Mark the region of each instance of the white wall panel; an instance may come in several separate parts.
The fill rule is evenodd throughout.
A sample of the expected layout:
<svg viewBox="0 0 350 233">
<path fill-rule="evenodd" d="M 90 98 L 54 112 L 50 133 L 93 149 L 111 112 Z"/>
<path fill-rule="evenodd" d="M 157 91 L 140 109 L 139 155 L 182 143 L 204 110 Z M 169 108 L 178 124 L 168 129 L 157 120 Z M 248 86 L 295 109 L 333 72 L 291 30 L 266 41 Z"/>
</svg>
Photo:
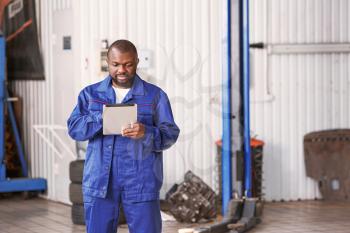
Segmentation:
<svg viewBox="0 0 350 233">
<path fill-rule="evenodd" d="M 309 199 L 320 197 L 316 182 L 306 177 L 305 172 L 303 150 L 303 136 L 307 133 L 312 131 L 333 128 L 346 128 L 350 127 L 349 116 L 349 73 L 350 57 L 349 53 L 297 54 L 283 54 L 279 55 L 269 54 L 267 50 L 252 50 L 252 78 L 251 95 L 252 127 L 253 133 L 266 142 L 264 160 L 264 183 L 267 200 L 286 200 Z M 266 0 L 260 1 L 251 0 L 251 41 L 269 44 L 304 44 L 327 43 L 349 43 L 350 39 L 349 9 L 350 3 L 346 0 L 326 0 L 322 1 L 314 0 L 305 1 L 301 0 Z"/>
<path fill-rule="evenodd" d="M 33 178 L 38 177 L 46 178 L 49 185 L 47 194 L 48 198 L 55 199 L 55 192 L 53 184 L 54 184 L 54 178 L 53 173 L 54 169 L 54 155 L 50 147 L 43 143 L 42 137 L 34 130 L 35 125 L 48 125 L 51 119 L 51 107 L 48 101 L 42 96 L 48 96 L 47 90 L 48 86 L 46 82 L 26 81 L 16 81 L 12 87 L 15 91 L 16 95 L 20 96 L 23 102 L 23 133 L 22 138 L 24 146 L 24 149 L 28 164 L 29 173 Z M 41 131 L 45 138 L 52 140 L 50 134 L 46 129 Z"/>
</svg>

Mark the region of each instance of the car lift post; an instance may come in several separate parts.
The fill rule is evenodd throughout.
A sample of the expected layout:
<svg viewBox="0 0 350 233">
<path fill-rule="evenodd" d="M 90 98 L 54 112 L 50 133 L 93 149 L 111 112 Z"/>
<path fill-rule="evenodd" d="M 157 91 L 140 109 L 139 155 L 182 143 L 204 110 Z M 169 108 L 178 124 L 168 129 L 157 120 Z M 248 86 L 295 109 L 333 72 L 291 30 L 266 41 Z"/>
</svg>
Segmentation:
<svg viewBox="0 0 350 233">
<path fill-rule="evenodd" d="M 5 49 L 6 45 L 5 38 L 0 34 L 0 193 L 17 192 L 44 192 L 47 188 L 47 183 L 45 179 L 41 178 L 28 178 L 28 172 L 22 145 L 19 132 L 17 126 L 16 121 L 11 102 L 8 101 L 8 93 L 7 88 L 5 83 L 6 57 Z M 10 119 L 13 132 L 16 141 L 17 151 L 21 165 L 23 177 L 19 178 L 15 178 L 11 179 L 6 177 L 5 150 L 5 105 L 8 111 L 8 115 Z"/>
<path fill-rule="evenodd" d="M 262 205 L 260 199 L 252 197 L 251 154 L 250 134 L 249 93 L 250 65 L 249 50 L 250 46 L 249 41 L 249 0 L 238 0 L 239 4 L 240 24 L 240 57 L 241 79 L 243 90 L 243 97 L 244 133 L 244 149 L 245 155 L 244 162 L 245 168 L 244 197 L 231 199 L 227 205 L 227 196 L 231 193 L 224 193 L 224 192 L 228 190 L 223 187 L 223 194 L 227 195 L 223 196 L 223 206 L 225 217 L 221 222 L 206 227 L 194 228 L 193 233 L 240 233 L 249 231 L 251 229 L 261 221 L 260 217 L 262 210 Z M 228 36 L 231 33 L 231 0 L 227 0 Z M 229 189 L 232 185 L 223 182 L 223 186 L 226 185 Z M 222 141 L 228 143 L 229 143 L 231 148 L 231 140 Z M 231 43 L 230 35 L 228 38 L 228 44 Z M 228 63 L 230 65 L 231 60 L 229 54 Z M 229 50 L 232 46 L 228 46 Z M 223 108 L 223 112 L 227 111 Z M 230 134 L 227 134 L 229 139 Z M 223 105 L 224 108 L 227 106 Z"/>
</svg>

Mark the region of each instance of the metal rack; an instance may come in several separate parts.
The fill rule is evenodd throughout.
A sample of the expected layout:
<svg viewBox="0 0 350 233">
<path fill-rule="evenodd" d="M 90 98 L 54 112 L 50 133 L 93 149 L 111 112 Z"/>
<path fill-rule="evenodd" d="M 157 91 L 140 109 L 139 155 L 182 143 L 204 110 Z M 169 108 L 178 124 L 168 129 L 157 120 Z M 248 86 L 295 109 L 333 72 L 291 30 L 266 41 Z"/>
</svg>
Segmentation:
<svg viewBox="0 0 350 233">
<path fill-rule="evenodd" d="M 6 55 L 5 51 L 6 47 L 6 42 L 4 37 L 0 35 L 0 193 L 17 192 L 44 192 L 47 188 L 47 183 L 45 179 L 41 178 L 28 178 L 28 171 L 20 136 L 17 126 L 15 117 L 11 102 L 9 101 L 9 97 L 6 85 L 5 86 Z M 5 155 L 5 107 L 7 108 L 8 114 L 11 124 L 16 143 L 17 150 L 22 170 L 23 177 L 19 178 L 10 178 L 6 177 L 6 164 L 4 163 Z"/>
</svg>

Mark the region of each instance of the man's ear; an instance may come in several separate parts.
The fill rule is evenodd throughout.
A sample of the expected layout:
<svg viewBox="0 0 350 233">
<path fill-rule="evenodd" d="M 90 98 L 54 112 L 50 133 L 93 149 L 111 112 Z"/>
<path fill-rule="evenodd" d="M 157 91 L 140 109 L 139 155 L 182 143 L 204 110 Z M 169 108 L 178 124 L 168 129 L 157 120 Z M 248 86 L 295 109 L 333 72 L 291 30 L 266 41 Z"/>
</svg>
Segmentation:
<svg viewBox="0 0 350 233">
<path fill-rule="evenodd" d="M 139 62 L 139 58 L 137 58 L 137 64 L 136 62 L 137 66 Z"/>
</svg>

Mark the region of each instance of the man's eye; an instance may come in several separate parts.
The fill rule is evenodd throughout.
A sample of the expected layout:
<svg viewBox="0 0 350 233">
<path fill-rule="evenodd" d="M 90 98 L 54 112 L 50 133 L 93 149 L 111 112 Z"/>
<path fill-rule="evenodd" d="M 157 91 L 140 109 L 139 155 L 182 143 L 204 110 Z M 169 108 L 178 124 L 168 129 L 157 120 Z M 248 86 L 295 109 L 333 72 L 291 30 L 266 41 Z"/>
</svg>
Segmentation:
<svg viewBox="0 0 350 233">
<path fill-rule="evenodd" d="M 130 63 L 126 65 L 129 69 L 130 68 L 134 65 Z"/>
</svg>

